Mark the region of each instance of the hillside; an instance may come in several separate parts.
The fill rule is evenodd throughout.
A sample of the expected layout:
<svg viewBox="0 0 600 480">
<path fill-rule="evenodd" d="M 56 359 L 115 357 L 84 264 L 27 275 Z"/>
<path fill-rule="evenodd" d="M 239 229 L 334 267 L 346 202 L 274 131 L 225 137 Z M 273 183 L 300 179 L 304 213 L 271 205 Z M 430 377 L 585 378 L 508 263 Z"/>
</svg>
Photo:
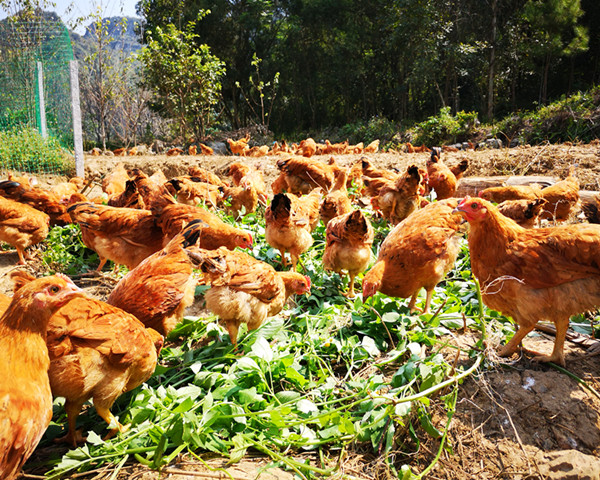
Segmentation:
<svg viewBox="0 0 600 480">
<path fill-rule="evenodd" d="M 139 19 L 134 17 L 117 17 L 103 18 L 103 24 L 107 31 L 108 37 L 112 39 L 108 44 L 109 50 L 123 52 L 128 55 L 141 49 L 141 45 L 138 38 L 136 31 Z M 74 55 L 76 59 L 82 60 L 93 51 L 97 50 L 97 39 L 95 34 L 97 27 L 96 22 L 91 22 L 86 28 L 86 34 L 80 35 L 75 32 L 71 31 L 70 34 L 73 46 Z"/>
</svg>

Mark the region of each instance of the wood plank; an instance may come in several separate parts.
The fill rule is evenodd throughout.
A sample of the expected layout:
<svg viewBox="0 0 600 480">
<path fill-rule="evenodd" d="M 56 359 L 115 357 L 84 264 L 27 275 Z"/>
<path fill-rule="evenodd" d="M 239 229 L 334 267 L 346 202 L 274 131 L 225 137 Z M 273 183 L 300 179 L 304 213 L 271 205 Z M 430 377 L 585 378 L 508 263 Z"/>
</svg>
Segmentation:
<svg viewBox="0 0 600 480">
<path fill-rule="evenodd" d="M 491 177 L 464 177 L 459 180 L 456 193 L 456 197 L 463 197 L 467 195 L 473 196 L 477 196 L 480 191 L 490 187 L 496 187 L 506 185 L 526 185 L 537 184 L 543 188 L 552 185 L 558 181 L 557 177 L 545 176 L 495 176 Z"/>
</svg>

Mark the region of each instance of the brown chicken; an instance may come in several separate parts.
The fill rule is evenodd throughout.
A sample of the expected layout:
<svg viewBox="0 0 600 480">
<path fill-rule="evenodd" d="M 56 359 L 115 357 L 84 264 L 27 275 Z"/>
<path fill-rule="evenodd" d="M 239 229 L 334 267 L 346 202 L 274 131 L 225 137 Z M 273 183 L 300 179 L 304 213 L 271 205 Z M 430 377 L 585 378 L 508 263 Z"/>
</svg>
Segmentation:
<svg viewBox="0 0 600 480">
<path fill-rule="evenodd" d="M 335 183 L 331 191 L 325 196 L 320 205 L 319 211 L 320 217 L 325 227 L 331 219 L 340 215 L 346 214 L 352 210 L 351 200 L 348 196 L 347 183 L 347 178 L 348 174 L 346 169 L 342 167 L 336 174 L 336 178 Z"/>
<path fill-rule="evenodd" d="M 317 145 L 313 138 L 308 138 L 301 141 L 299 145 L 299 150 L 297 153 L 302 155 L 304 157 L 309 158 L 316 154 L 317 149 Z"/>
<path fill-rule="evenodd" d="M 102 190 L 110 197 L 120 194 L 126 189 L 126 182 L 130 179 L 126 169 L 123 163 L 119 162 L 114 166 L 112 170 L 105 175 L 102 180 Z"/>
<path fill-rule="evenodd" d="M 373 166 L 371 162 L 366 157 L 362 157 L 361 160 L 362 172 L 363 176 L 371 178 L 381 178 L 393 182 L 397 180 L 399 176 L 398 174 L 392 171 L 383 169 L 379 169 Z"/>
<path fill-rule="evenodd" d="M 59 197 L 49 190 L 46 190 L 36 186 L 30 188 L 16 182 L 6 181 L 0 182 L 0 196 L 28 205 L 47 214 L 50 218 L 50 226 L 70 224 L 70 218 L 66 211 L 66 206 Z"/>
<path fill-rule="evenodd" d="M 25 265 L 27 256 L 25 249 L 42 241 L 47 237 L 49 230 L 49 224 L 50 220 L 48 215 L 28 205 L 4 198 L 0 196 L 0 241 L 5 242 L 16 248 L 19 259 L 19 264 Z"/>
<path fill-rule="evenodd" d="M 277 161 L 277 166 L 282 173 L 286 185 L 285 192 L 301 195 L 309 193 L 314 189 L 320 187 L 325 191 L 329 191 L 333 185 L 334 181 L 335 172 L 339 167 L 336 165 L 329 165 L 313 160 L 297 157 L 292 157 L 288 158 L 283 158 Z"/>
<path fill-rule="evenodd" d="M 380 141 L 378 138 L 370 143 L 365 147 L 364 148 L 364 153 L 377 153 L 379 149 Z"/>
<path fill-rule="evenodd" d="M 239 186 L 225 187 L 221 187 L 224 201 L 229 202 L 229 205 L 225 209 L 232 214 L 234 218 L 238 219 L 247 214 L 256 211 L 258 204 L 258 193 L 252 182 L 245 180 L 243 180 Z"/>
<path fill-rule="evenodd" d="M 221 248 L 211 254 L 223 258 L 226 264 L 225 272 L 218 271 L 211 273 L 202 269 L 206 283 L 210 283 L 211 287 L 205 294 L 206 307 L 224 322 L 233 345 L 236 349 L 238 332 L 241 323 L 246 323 L 249 331 L 259 327 L 267 317 L 274 316 L 282 310 L 288 298 L 293 294 L 300 294 L 309 293 L 311 284 L 309 278 L 295 272 L 276 272 L 272 266 L 240 251 L 231 251 Z M 189 254 L 194 256 L 194 251 Z"/>
<path fill-rule="evenodd" d="M 197 166 L 190 166 L 188 169 L 188 174 L 192 177 L 199 178 L 195 181 L 200 181 L 218 186 L 218 187 L 226 185 L 218 176 L 211 172 L 207 170 Z"/>
<path fill-rule="evenodd" d="M 362 176 L 362 181 L 364 188 L 364 194 L 369 197 L 373 198 L 378 196 L 382 188 L 386 187 L 389 189 L 393 189 L 395 185 L 395 180 L 391 180 L 383 177 L 377 177 L 373 178 L 365 176 Z"/>
<path fill-rule="evenodd" d="M 287 266 L 286 252 L 290 252 L 292 264 L 292 270 L 295 271 L 300 254 L 308 250 L 313 243 L 311 232 L 318 222 L 319 197 L 318 192 L 305 197 L 303 202 L 297 197 L 291 194 L 282 193 L 275 195 L 270 205 L 265 212 L 265 238 L 268 244 L 280 251 L 283 267 Z M 307 205 L 306 203 L 312 200 L 313 204 Z"/>
<path fill-rule="evenodd" d="M 419 291 L 423 288 L 427 289 L 424 313 L 429 311 L 434 288 L 452 268 L 460 250 L 460 239 L 462 232 L 462 220 L 452 212 L 458 200 L 450 199 L 432 203 L 412 214 L 392 230 L 382 243 L 376 263 L 364 276 L 362 285 L 364 299 L 371 297 L 378 291 L 389 296 L 405 298 L 411 297 L 409 308 L 411 312 L 419 310 L 415 305 Z"/>
<path fill-rule="evenodd" d="M 137 187 L 144 196 L 144 200 L 154 215 L 158 226 L 163 231 L 163 247 L 173 238 L 179 234 L 187 223 L 197 219 L 201 220 L 208 225 L 202 232 L 199 247 L 211 250 L 224 246 L 231 250 L 237 247 L 244 248 L 252 248 L 252 234 L 234 227 L 224 222 L 216 215 L 200 207 L 190 205 L 178 204 L 166 189 L 156 191 L 147 188 L 145 179 L 141 178 Z"/>
<path fill-rule="evenodd" d="M 505 186 L 487 188 L 479 192 L 479 197 L 494 203 L 501 203 L 508 200 L 534 200 L 541 197 L 541 188 L 536 184 L 531 185 Z"/>
<path fill-rule="evenodd" d="M 79 224 L 82 232 L 82 241 L 89 248 L 97 252 L 100 258 L 100 263 L 97 270 L 101 270 L 107 261 L 111 260 L 116 264 L 124 265 L 129 269 L 135 268 L 141 261 L 159 250 L 163 248 L 163 233 L 151 211 L 112 207 L 88 203 L 75 203 L 69 207 L 68 211 L 72 218 L 73 222 Z"/>
<path fill-rule="evenodd" d="M 137 189 L 137 186 L 133 180 L 127 180 L 125 190 L 109 198 L 108 202 L 108 206 L 119 207 L 123 207 L 144 210 L 145 208 L 145 204 L 143 198 Z"/>
<path fill-rule="evenodd" d="M 84 179 L 81 177 L 73 177 L 67 182 L 63 182 L 52 186 L 52 192 L 62 200 L 70 198 L 71 195 L 80 192 L 84 185 Z"/>
<path fill-rule="evenodd" d="M 463 177 L 464 173 L 465 173 L 469 166 L 469 160 L 465 158 L 461 160 L 457 163 L 453 165 L 449 166 L 450 171 L 454 174 L 457 180 L 458 180 Z"/>
<path fill-rule="evenodd" d="M 376 204 L 381 211 L 384 218 L 394 225 L 399 223 L 420 207 L 421 203 L 421 198 L 419 194 L 423 180 L 419 169 L 415 164 L 408 167 L 406 172 L 395 181 L 393 185 L 386 184 L 379 190 L 379 194 L 376 198 Z"/>
<path fill-rule="evenodd" d="M 524 228 L 534 228 L 539 222 L 540 216 L 546 203 L 546 199 L 541 198 L 533 200 L 508 200 L 498 205 L 499 211 L 504 215 L 512 219 Z"/>
<path fill-rule="evenodd" d="M 498 352 L 502 356 L 509 356 L 516 352 L 523 338 L 533 329 L 539 320 L 550 320 L 556 325 L 556 338 L 551 355 L 537 355 L 534 360 L 565 365 L 564 342 L 570 316 L 598 308 L 600 302 L 600 225 L 577 224 L 535 229 L 525 229 L 501 214 L 495 206 L 485 200 L 465 197 L 456 208 L 471 224 L 468 238 L 472 269 L 480 283 L 483 301 L 488 307 L 511 317 L 519 326 L 513 338 Z"/>
<path fill-rule="evenodd" d="M 196 284 L 193 274 L 191 263 L 184 249 L 196 244 L 206 224 L 198 219 L 191 222 L 160 251 L 148 257 L 121 279 L 107 299 L 107 303 L 133 314 L 138 319 L 147 327 L 151 328 L 166 336 L 182 320 L 185 309 L 193 303 Z"/>
<path fill-rule="evenodd" d="M 214 149 L 202 143 L 197 144 L 200 146 L 202 156 L 203 155 L 213 155 L 214 153 Z"/>
<path fill-rule="evenodd" d="M 427 162 L 428 186 L 435 191 L 437 200 L 441 200 L 453 197 L 456 191 L 457 183 L 457 178 L 441 159 L 441 151 L 439 147 L 433 147 L 430 158 Z"/>
<path fill-rule="evenodd" d="M 428 153 L 432 151 L 423 144 L 420 146 L 413 146 L 410 142 L 406 142 L 406 149 L 407 153 Z"/>
<path fill-rule="evenodd" d="M 587 221 L 594 224 L 600 224 L 600 195 L 595 194 L 591 200 L 582 204 L 582 209 Z"/>
<path fill-rule="evenodd" d="M 222 189 L 226 187 L 219 187 L 210 183 L 203 182 L 197 177 L 178 177 L 170 180 L 164 184 L 168 191 L 176 198 L 178 203 L 189 205 L 205 205 L 206 207 L 215 209 L 223 205 Z"/>
<path fill-rule="evenodd" d="M 240 162 L 235 162 L 230 164 L 227 170 L 227 175 L 231 176 L 233 180 L 233 184 L 236 186 L 240 186 L 244 183 L 250 182 L 256 190 L 258 196 L 259 202 L 266 206 L 267 200 L 267 191 L 262 172 L 257 168 L 252 168 L 249 166 Z"/>
<path fill-rule="evenodd" d="M 245 156 L 249 148 L 248 143 L 250 139 L 250 135 L 248 133 L 245 137 L 235 141 L 229 138 L 226 139 L 228 143 L 231 151 L 233 155 L 238 155 Z"/>
<path fill-rule="evenodd" d="M 69 429 L 65 437 L 59 440 L 67 442 L 74 446 L 85 440 L 76 428 L 76 420 L 84 403 L 92 397 L 97 412 L 108 424 L 115 423 L 116 427 L 107 434 L 106 438 L 113 436 L 123 428 L 109 410 L 120 395 L 137 387 L 151 376 L 156 366 L 158 354 L 163 343 L 163 337 L 151 329 L 146 329 L 138 319 L 124 311 L 99 300 L 84 297 L 73 299 L 60 308 L 49 321 L 46 341 L 50 357 L 49 378 L 53 397 L 64 397 Z M 21 270 L 12 275 L 16 292 L 35 279 Z"/>
<path fill-rule="evenodd" d="M 348 153 L 349 144 L 348 139 L 344 142 L 332 144 L 327 138 L 325 141 L 325 149 L 323 150 L 323 154 L 336 154 L 343 155 Z"/>
<path fill-rule="evenodd" d="M 366 270 L 371 259 L 371 246 L 374 240 L 374 231 L 371 224 L 361 211 L 357 210 L 334 218 L 327 224 L 326 233 L 326 244 L 323 256 L 323 265 L 326 270 L 335 272 L 341 275 L 344 270 L 349 276 L 349 291 L 346 295 L 350 298 L 354 298 L 354 281 L 356 276 Z"/>
<path fill-rule="evenodd" d="M 579 182 L 574 174 L 575 170 L 573 165 L 569 170 L 569 174 L 565 179 L 545 188 L 541 190 L 541 195 L 547 202 L 544 206 L 544 211 L 540 218 L 561 222 L 567 220 L 578 211 L 580 205 L 579 188 Z"/>
<path fill-rule="evenodd" d="M 184 152 L 185 151 L 181 148 L 179 147 L 171 147 L 173 148 L 169 148 L 166 152 L 166 156 L 178 156 L 183 154 Z"/>
<path fill-rule="evenodd" d="M 0 347 L 3 357 L 0 363 L 0 403 L 2 407 L 2 421 L 0 429 L 0 479 L 11 480 L 15 478 L 22 466 L 35 449 L 52 418 L 52 396 L 48 374 L 50 362 L 46 341 L 46 330 L 51 317 L 57 310 L 75 297 L 83 295 L 81 290 L 62 274 L 32 281 L 18 291 L 0 319 Z"/>
</svg>

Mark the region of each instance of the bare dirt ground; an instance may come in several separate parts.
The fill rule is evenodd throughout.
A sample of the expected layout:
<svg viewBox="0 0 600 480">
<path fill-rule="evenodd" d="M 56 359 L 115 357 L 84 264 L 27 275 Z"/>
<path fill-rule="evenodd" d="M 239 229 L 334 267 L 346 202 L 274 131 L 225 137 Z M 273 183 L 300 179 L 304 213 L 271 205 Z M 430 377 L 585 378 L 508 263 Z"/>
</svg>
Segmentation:
<svg viewBox="0 0 600 480">
<path fill-rule="evenodd" d="M 568 371 L 586 384 L 549 366 L 533 363 L 526 357 L 513 361 L 491 362 L 476 375 L 467 379 L 461 387 L 457 411 L 452 421 L 449 438 L 452 453 L 444 450 L 439 462 L 426 478 L 435 479 L 600 479 L 600 394 L 600 356 L 588 356 L 583 348 L 568 342 L 565 348 Z M 600 190 L 600 142 L 587 145 L 552 145 L 495 150 L 457 152 L 445 154 L 446 162 L 450 164 L 467 157 L 471 164 L 466 176 L 499 175 L 551 175 L 559 179 L 565 176 L 570 165 L 577 164 L 581 188 L 587 190 Z M 293 478 L 290 474 L 277 469 L 261 472 L 260 467 L 269 463 L 263 458 L 247 458 L 239 464 L 227 467 L 223 459 L 207 459 L 210 469 L 184 456 L 159 474 L 135 465 L 127 466 L 116 478 L 153 480 L 160 479 L 187 480 L 200 478 L 281 479 Z M 149 156 L 145 157 L 86 157 L 86 175 L 103 175 L 119 160 L 129 167 L 138 167 L 150 174 L 159 168 L 169 177 L 187 173 L 188 165 L 198 165 L 221 174 L 229 163 L 240 159 L 236 157 Z M 392 478 L 382 467 L 382 459 L 355 448 L 350 450 L 341 472 L 356 478 Z M 404 170 L 409 163 L 424 165 L 429 154 L 380 153 L 367 155 L 376 166 Z M 410 458 L 399 451 L 392 454 L 418 471 L 429 464 L 437 451 L 439 441 L 431 440 L 421 444 L 417 454 Z M 11 287 L 5 273 L 16 264 L 16 252 L 0 253 L 0 292 L 9 292 Z M 527 347 L 544 352 L 551 351 L 554 337 L 538 333 L 525 339 Z M 278 175 L 275 156 L 244 160 L 262 167 L 268 183 Z M 473 333 L 457 334 L 455 341 L 462 347 L 469 348 L 478 340 Z M 362 156 L 345 155 L 337 157 L 338 163 L 344 166 L 351 165 Z M 110 472 L 97 472 L 87 478 L 110 478 Z M 442 426 L 447 419 L 441 414 L 438 420 Z M 490 347 L 502 339 L 490 339 Z M 458 363 L 470 364 L 465 356 Z M 219 473 L 223 467 L 228 474 Z"/>
</svg>

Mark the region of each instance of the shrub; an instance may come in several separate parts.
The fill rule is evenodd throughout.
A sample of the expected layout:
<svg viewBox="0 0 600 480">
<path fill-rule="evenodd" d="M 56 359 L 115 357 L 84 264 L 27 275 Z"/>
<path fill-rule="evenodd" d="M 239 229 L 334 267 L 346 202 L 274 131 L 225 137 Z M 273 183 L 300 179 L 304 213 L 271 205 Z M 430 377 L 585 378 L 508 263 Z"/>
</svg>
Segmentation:
<svg viewBox="0 0 600 480">
<path fill-rule="evenodd" d="M 351 124 L 347 124 L 341 128 L 339 134 L 341 138 L 348 139 L 350 143 L 354 144 L 362 142 L 366 145 L 379 138 L 381 147 L 390 142 L 398 130 L 398 126 L 393 122 L 384 117 L 376 116 L 368 120 L 367 122 L 361 121 Z"/>
<path fill-rule="evenodd" d="M 600 136 L 600 85 L 586 92 L 579 92 L 568 97 L 564 96 L 549 105 L 542 106 L 533 111 L 512 115 L 498 122 L 494 129 L 495 134 L 508 141 L 516 138 L 522 143 L 539 144 L 544 142 L 559 143 L 567 141 L 579 141 L 588 142 Z"/>
<path fill-rule="evenodd" d="M 72 174 L 73 166 L 69 160 L 67 153 L 56 138 L 50 137 L 44 138 L 34 129 L 26 127 L 4 131 L 0 131 L 0 164 L 4 169 L 30 172 L 64 174 Z"/>
<path fill-rule="evenodd" d="M 457 112 L 455 116 L 451 115 L 451 111 L 450 107 L 445 107 L 439 110 L 438 116 L 433 116 L 422 122 L 415 125 L 413 129 L 414 144 L 418 145 L 422 144 L 433 145 L 453 143 L 466 141 L 473 136 L 479 123 L 476 112 L 467 112 L 461 111 Z"/>
</svg>

